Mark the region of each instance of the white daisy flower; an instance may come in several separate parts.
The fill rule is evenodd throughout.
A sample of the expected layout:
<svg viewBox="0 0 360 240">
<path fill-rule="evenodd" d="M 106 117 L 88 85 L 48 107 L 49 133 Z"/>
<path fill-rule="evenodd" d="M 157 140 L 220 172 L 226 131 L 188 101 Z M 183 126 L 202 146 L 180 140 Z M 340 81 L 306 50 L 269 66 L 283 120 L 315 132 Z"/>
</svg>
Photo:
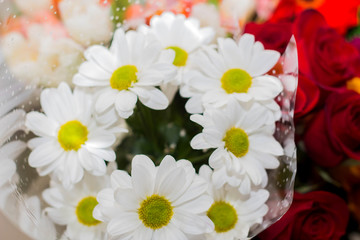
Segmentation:
<svg viewBox="0 0 360 240">
<path fill-rule="evenodd" d="M 154 35 L 161 42 L 161 46 L 165 49 L 172 49 L 175 53 L 175 58 L 173 63 L 178 69 L 177 77 L 165 79 L 164 85 L 162 85 L 162 89 L 168 93 L 169 98 L 172 98 L 182 81 L 183 74 L 190 66 L 191 68 L 190 60 L 193 54 L 205 44 L 207 44 L 211 42 L 215 34 L 213 29 L 209 27 L 200 28 L 200 21 L 194 18 L 187 18 L 181 14 L 176 15 L 171 12 L 165 12 L 161 15 L 152 17 L 150 21 L 150 26 L 143 25 L 138 30 L 145 33 Z"/>
<path fill-rule="evenodd" d="M 250 229 L 256 224 L 260 224 L 263 222 L 263 218 L 268 211 L 268 207 L 265 203 L 269 197 L 269 193 L 267 190 L 263 189 L 250 193 L 250 196 L 246 197 L 242 195 L 235 188 L 224 188 L 218 189 L 214 186 L 210 184 L 207 192 L 213 197 L 214 201 L 210 208 L 208 208 L 207 215 L 213 222 L 215 226 L 215 231 L 205 235 L 205 239 L 210 240 L 226 240 L 247 239 Z M 212 182 L 213 174 L 212 170 L 208 166 L 204 165 L 200 169 L 199 175 L 210 183 Z"/>
<path fill-rule="evenodd" d="M 39 197 L 35 196 L 28 197 L 26 195 L 21 203 L 20 201 L 18 212 L 19 212 L 19 216 L 17 221 L 20 228 L 26 234 L 33 239 L 40 240 L 56 240 L 56 230 L 54 225 L 42 209 L 41 204 Z"/>
<path fill-rule="evenodd" d="M 163 92 L 156 88 L 164 79 L 170 78 L 176 73 L 176 69 L 172 64 L 174 58 L 174 54 L 171 50 L 164 51 L 159 42 L 155 39 L 146 38 L 144 34 L 132 31 L 125 33 L 122 29 L 118 29 L 115 33 L 114 39 L 109 50 L 102 46 L 92 46 L 84 53 L 87 61 L 80 66 L 79 73 L 74 77 L 73 81 L 76 85 L 90 87 L 97 87 L 101 91 L 95 105 L 96 111 L 101 113 L 108 109 L 114 105 L 120 117 L 127 118 L 132 115 L 136 103 L 138 98 L 146 106 L 153 109 L 160 110 L 167 108 L 169 102 Z"/>
<path fill-rule="evenodd" d="M 67 238 L 73 240 L 106 240 L 106 225 L 93 217 L 93 210 L 98 203 L 96 197 L 99 191 L 110 186 L 110 176 L 107 174 L 103 176 L 94 176 L 86 173 L 83 180 L 75 185 L 71 190 L 66 189 L 60 184 L 54 181 L 52 181 L 49 188 L 44 190 L 43 195 L 42 193 L 44 199 L 49 206 L 45 210 L 45 211 L 53 222 L 60 225 L 67 225 L 64 234 Z M 107 169 L 107 173 L 115 169 L 111 164 Z"/>
<path fill-rule="evenodd" d="M 218 52 L 212 48 L 202 48 L 205 50 L 197 52 L 193 59 L 197 69 L 190 72 L 185 76 L 185 85 L 181 90 L 181 96 L 191 98 L 186 105 L 187 111 L 191 113 L 200 113 L 203 108 L 209 105 L 219 108 L 224 106 L 231 100 L 235 100 L 239 102 L 247 102 L 254 100 L 267 106 L 283 89 L 281 82 L 278 78 L 265 74 L 275 66 L 280 56 L 278 52 L 271 50 L 264 50 L 263 45 L 259 42 L 255 42 L 253 35 L 248 34 L 244 34 L 237 44 L 233 39 L 227 38 L 218 38 Z M 274 103 L 269 104 L 274 106 Z"/>
<path fill-rule="evenodd" d="M 192 148 L 197 149 L 201 149 L 216 148 L 209 158 L 209 163 L 211 167 L 215 169 L 215 174 L 220 177 L 217 182 L 217 187 L 222 187 L 226 182 L 232 185 L 241 183 L 239 190 L 243 193 L 249 193 L 251 189 L 251 184 L 264 187 L 267 183 L 267 175 L 265 169 L 275 169 L 280 165 L 277 157 L 283 155 L 283 149 L 273 136 L 275 129 L 275 124 L 266 125 L 266 117 L 267 110 L 262 107 L 254 105 L 248 111 L 235 102 L 231 102 L 225 109 L 221 110 L 214 109 L 205 111 L 204 115 L 192 115 L 191 120 L 203 126 L 203 131 L 192 139 L 191 144 Z"/>
<path fill-rule="evenodd" d="M 66 188 L 70 188 L 72 184 L 79 182 L 83 178 L 84 169 L 95 175 L 104 175 L 106 170 L 106 166 L 104 161 L 115 161 L 115 153 L 111 147 L 116 140 L 113 132 L 98 124 L 93 117 L 93 105 L 92 96 L 84 91 L 77 88 L 72 92 L 69 86 L 65 83 L 61 83 L 57 89 L 46 89 L 41 92 L 40 101 L 44 113 L 36 112 L 31 112 L 26 115 L 26 127 L 39 137 L 33 139 L 28 142 L 28 146 L 33 150 L 29 156 L 29 165 L 37 169 L 41 176 L 54 173 Z M 119 130 L 127 131 L 124 128 Z"/>
<path fill-rule="evenodd" d="M 97 197 L 99 204 L 94 211 L 95 218 L 108 223 L 107 230 L 110 236 L 116 239 L 131 239 L 135 240 L 140 239 L 144 240 L 187 239 L 189 235 L 203 235 L 201 234 L 212 232 L 214 225 L 205 213 L 210 206 L 212 201 L 210 197 L 205 193 L 208 186 L 207 182 L 197 175 L 191 163 L 185 160 L 176 161 L 173 157 L 167 156 L 163 159 L 159 167 L 155 167 L 154 163 L 147 157 L 143 155 L 138 155 L 133 158 L 132 165 L 131 177 L 124 171 L 114 171 L 111 176 L 111 188 L 105 189 L 100 192 Z"/>
</svg>

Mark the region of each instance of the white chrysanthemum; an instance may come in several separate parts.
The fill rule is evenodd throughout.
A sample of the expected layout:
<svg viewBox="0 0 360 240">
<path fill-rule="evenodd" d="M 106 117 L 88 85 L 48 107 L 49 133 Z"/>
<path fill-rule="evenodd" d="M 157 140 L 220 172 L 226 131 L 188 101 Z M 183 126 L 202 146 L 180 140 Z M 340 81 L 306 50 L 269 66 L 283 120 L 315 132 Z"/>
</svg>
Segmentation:
<svg viewBox="0 0 360 240">
<path fill-rule="evenodd" d="M 205 235 L 205 239 L 210 240 L 226 240 L 247 239 L 250 228 L 256 224 L 260 224 L 263 222 L 263 218 L 268 211 L 268 207 L 265 203 L 269 197 L 269 191 L 262 189 L 255 192 L 251 192 L 249 196 L 244 196 L 240 194 L 236 188 L 226 187 L 218 189 L 210 184 L 207 192 L 213 197 L 214 201 L 210 208 L 207 210 L 207 215 L 213 222 L 215 226 L 215 231 Z M 213 181 L 213 171 L 207 166 L 205 165 L 200 168 L 200 176 L 202 177 L 210 183 Z"/>
<path fill-rule="evenodd" d="M 125 171 L 114 171 L 111 176 L 111 188 L 105 189 L 100 192 L 97 197 L 99 204 L 94 211 L 94 217 L 102 221 L 108 222 L 107 230 L 111 237 L 115 239 L 133 239 L 131 240 L 146 239 L 163 240 L 167 239 L 178 240 L 188 239 L 188 235 L 199 235 L 213 231 L 214 226 L 211 221 L 205 214 L 212 201 L 210 197 L 205 193 L 208 186 L 207 182 L 197 175 L 191 163 L 185 160 L 176 161 L 170 156 L 166 156 L 162 161 L 159 167 L 155 167 L 153 162 L 147 157 L 143 155 L 136 155 L 132 162 L 131 178 Z"/>
<path fill-rule="evenodd" d="M 132 114 L 138 98 L 146 106 L 153 109 L 160 110 L 165 109 L 168 105 L 168 101 L 163 92 L 156 88 L 164 79 L 170 78 L 176 73 L 176 69 L 172 64 L 174 57 L 174 53 L 169 50 L 165 51 L 157 40 L 153 39 L 147 38 L 141 33 L 130 31 L 125 34 L 122 29 L 118 29 L 115 33 L 114 39 L 109 50 L 102 46 L 92 46 L 84 53 L 87 61 L 80 66 L 79 73 L 75 75 L 73 81 L 76 85 L 90 87 L 98 87 L 101 92 L 96 102 L 95 107 L 100 114 L 114 105 L 119 115 L 124 118 L 128 118 Z"/>
<path fill-rule="evenodd" d="M 200 28 L 200 22 L 194 18 L 186 18 L 183 14 L 176 15 L 171 12 L 164 12 L 162 15 L 153 17 L 150 21 L 150 27 L 144 25 L 140 27 L 140 31 L 155 35 L 164 49 L 172 49 L 175 53 L 175 57 L 173 64 L 179 69 L 177 76 L 174 78 L 165 79 L 165 83 L 162 87 L 169 97 L 171 99 L 179 86 L 182 82 L 183 73 L 190 67 L 191 67 L 190 60 L 195 52 L 205 44 L 207 44 L 211 42 L 214 36 L 214 31 L 211 27 Z"/>
<path fill-rule="evenodd" d="M 275 129 L 275 124 L 266 125 L 266 118 L 267 110 L 260 106 L 253 105 L 250 109 L 246 110 L 235 102 L 231 102 L 224 110 L 218 110 L 214 109 L 205 111 L 204 115 L 192 115 L 191 120 L 203 126 L 203 131 L 192 139 L 191 146 L 195 149 L 201 149 L 216 148 L 209 158 L 209 165 L 216 170 L 214 174 L 218 177 L 215 184 L 219 188 L 228 183 L 233 186 L 240 184 L 239 189 L 244 194 L 249 193 L 251 189 L 251 184 L 264 187 L 267 183 L 267 174 L 265 169 L 275 169 L 280 165 L 277 157 L 283 155 L 283 149 L 273 136 Z"/>
<path fill-rule="evenodd" d="M 99 0 L 79 0 L 75 1 L 71 0 L 61 0 L 58 5 L 61 17 L 64 24 L 71 37 L 83 45 L 88 46 L 96 44 L 106 44 L 111 40 L 113 31 L 113 24 L 111 18 L 111 5 L 109 4 L 106 6 L 101 4 Z"/>
<path fill-rule="evenodd" d="M 181 96 L 190 98 L 186 106 L 187 111 L 191 113 L 199 113 L 203 111 L 203 107 L 210 105 L 214 107 L 223 107 L 231 100 L 235 100 L 239 102 L 248 102 L 252 100 L 262 102 L 266 105 L 274 106 L 274 98 L 283 90 L 283 86 L 278 78 L 265 74 L 275 66 L 280 56 L 278 52 L 271 50 L 264 50 L 263 45 L 259 42 L 255 42 L 253 35 L 248 34 L 244 34 L 237 44 L 233 39 L 227 38 L 218 38 L 218 52 L 212 48 L 205 48 L 194 56 L 194 62 L 198 69 L 187 73 L 185 76 L 185 85 L 181 90 Z"/>
<path fill-rule="evenodd" d="M 80 65 L 83 61 L 83 47 L 71 39 L 65 36 L 64 30 L 60 24 L 56 22 L 54 23 L 50 22 L 49 24 L 31 24 L 26 27 L 26 36 L 19 32 L 11 32 L 3 36 L 1 40 L 1 46 L 10 69 L 18 79 L 29 84 L 56 87 L 59 83 L 63 81 L 71 83 L 70 81 Z"/>
<path fill-rule="evenodd" d="M 44 200 L 50 205 L 45 210 L 45 211 L 53 222 L 60 225 L 67 225 L 64 234 L 68 239 L 75 240 L 106 240 L 106 225 L 93 217 L 93 210 L 98 203 L 96 197 L 101 190 L 110 186 L 110 178 L 109 173 L 117 168 L 111 165 L 106 169 L 108 174 L 99 177 L 87 174 L 86 173 L 82 181 L 74 185 L 74 187 L 70 190 L 63 188 L 61 184 L 57 183 L 56 181 L 52 181 L 49 188 L 44 190 L 43 195 Z"/>
<path fill-rule="evenodd" d="M 84 169 L 95 175 L 101 175 L 105 174 L 106 168 L 105 161 L 115 161 L 115 154 L 111 146 L 116 140 L 113 132 L 98 124 L 93 117 L 93 103 L 91 94 L 77 88 L 72 92 L 69 86 L 65 83 L 61 83 L 57 89 L 46 89 L 42 91 L 40 99 L 41 105 L 44 113 L 34 112 L 28 113 L 26 117 L 26 127 L 40 137 L 32 139 L 28 142 L 28 146 L 33 150 L 29 156 L 29 165 L 37 169 L 40 175 L 46 175 L 53 172 L 63 184 L 68 188 L 73 184 L 78 182 L 83 178 Z"/>
<path fill-rule="evenodd" d="M 48 217 L 41 208 L 41 204 L 40 199 L 36 196 L 29 197 L 25 196 L 22 203 L 20 202 L 18 211 L 19 213 L 19 217 L 17 221 L 20 228 L 23 232 L 33 239 L 40 240 L 56 240 L 56 230 L 54 225 Z"/>
</svg>

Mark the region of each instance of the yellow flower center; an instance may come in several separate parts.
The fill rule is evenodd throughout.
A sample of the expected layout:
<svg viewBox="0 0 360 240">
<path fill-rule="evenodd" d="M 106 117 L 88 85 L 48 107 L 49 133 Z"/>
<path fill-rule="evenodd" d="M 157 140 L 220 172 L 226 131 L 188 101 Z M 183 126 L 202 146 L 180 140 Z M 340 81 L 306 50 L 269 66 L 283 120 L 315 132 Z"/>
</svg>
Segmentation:
<svg viewBox="0 0 360 240">
<path fill-rule="evenodd" d="M 126 90 L 131 87 L 132 84 L 137 82 L 137 73 L 138 71 L 135 65 L 126 65 L 121 67 L 114 71 L 111 77 L 110 82 L 111 87 L 120 91 L 125 90 Z"/>
<path fill-rule="evenodd" d="M 184 50 L 181 48 L 174 46 L 171 46 L 166 48 L 167 49 L 171 49 L 175 51 L 175 58 L 173 62 L 174 65 L 178 67 L 185 66 L 188 58 L 188 53 Z"/>
<path fill-rule="evenodd" d="M 170 202 L 164 197 L 154 194 L 146 199 L 142 201 L 142 202 L 138 211 L 139 217 L 142 221 L 145 226 L 154 230 L 159 229 L 167 225 L 170 221 L 173 215 L 173 208 Z"/>
<path fill-rule="evenodd" d="M 78 204 L 76 208 L 76 214 L 79 222 L 84 225 L 89 226 L 93 226 L 97 225 L 102 222 L 96 220 L 93 216 L 93 211 L 96 206 L 98 203 L 95 197 L 91 196 L 90 196 L 81 200 Z"/>
<path fill-rule="evenodd" d="M 243 157 L 248 151 L 249 147 L 249 143 L 248 136 L 245 131 L 239 128 L 237 128 L 233 127 L 227 131 L 223 140 L 225 142 L 225 146 L 227 150 L 228 150 L 232 153 L 237 157 Z"/>
<path fill-rule="evenodd" d="M 360 94 L 360 78 L 358 77 L 356 77 L 352 79 L 348 81 L 347 80 L 346 87 L 347 85 L 347 89 L 352 90 Z"/>
<path fill-rule="evenodd" d="M 227 232 L 228 231 L 234 228 L 237 222 L 238 218 L 237 213 L 234 207 L 230 204 L 223 201 L 218 201 L 214 203 L 213 203 L 207 213 L 207 216 L 211 219 L 215 226 L 215 231 L 219 233 Z"/>
<path fill-rule="evenodd" d="M 250 87 L 252 83 L 252 77 L 245 71 L 241 69 L 231 69 L 226 72 L 223 75 L 221 79 L 222 88 L 229 94 L 234 93 L 246 93 Z"/>
<path fill-rule="evenodd" d="M 58 140 L 61 146 L 65 151 L 69 151 L 74 150 L 76 151 L 81 148 L 81 145 L 85 143 L 87 140 L 88 134 L 88 130 L 86 126 L 82 125 L 82 123 L 76 120 L 72 121 L 70 121 L 61 126 L 61 127 L 58 133 Z"/>
</svg>

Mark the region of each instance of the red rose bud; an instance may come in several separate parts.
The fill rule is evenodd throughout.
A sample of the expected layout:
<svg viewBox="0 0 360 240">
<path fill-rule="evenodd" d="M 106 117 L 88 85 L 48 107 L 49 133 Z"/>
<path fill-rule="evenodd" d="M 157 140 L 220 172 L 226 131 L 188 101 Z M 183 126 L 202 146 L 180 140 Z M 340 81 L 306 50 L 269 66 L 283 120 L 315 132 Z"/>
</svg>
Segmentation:
<svg viewBox="0 0 360 240">
<path fill-rule="evenodd" d="M 284 22 L 285 23 L 275 23 L 265 22 L 267 23 L 260 24 L 254 23 L 250 23 L 245 26 L 244 32 L 252 34 L 255 36 L 255 40 L 260 42 L 264 45 L 265 49 L 269 49 L 278 51 L 282 54 L 285 50 L 287 46 L 292 35 L 292 24 Z"/>
<path fill-rule="evenodd" d="M 347 158 L 352 158 L 360 161 L 360 94 L 353 91 L 345 91 L 331 94 L 326 103 L 324 110 L 320 111 L 314 118 L 307 129 L 304 136 L 304 140 L 307 151 L 311 158 L 318 164 L 325 167 L 331 167 L 335 166 Z"/>
<path fill-rule="evenodd" d="M 297 42 L 299 55 L 299 66 L 301 71 L 308 76 L 312 76 L 314 80 L 322 89 L 334 91 L 339 87 L 345 86 L 347 80 L 351 79 L 359 74 L 360 70 L 360 54 L 356 47 L 349 43 L 333 29 L 329 27 L 321 14 L 314 10 L 304 11 L 294 24 L 294 31 Z"/>
<path fill-rule="evenodd" d="M 295 193 L 293 202 L 289 210 L 281 219 L 259 235 L 259 238 L 265 240 L 339 240 L 345 233 L 349 216 L 349 212 L 346 203 L 338 196 L 328 192 L 317 191 L 304 194 Z"/>
</svg>

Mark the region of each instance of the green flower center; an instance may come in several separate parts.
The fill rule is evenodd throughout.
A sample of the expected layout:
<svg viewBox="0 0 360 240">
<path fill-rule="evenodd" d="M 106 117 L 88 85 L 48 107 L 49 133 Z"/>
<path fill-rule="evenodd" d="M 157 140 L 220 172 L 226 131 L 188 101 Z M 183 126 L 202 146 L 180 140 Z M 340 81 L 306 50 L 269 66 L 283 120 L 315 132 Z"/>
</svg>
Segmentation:
<svg viewBox="0 0 360 240">
<path fill-rule="evenodd" d="M 175 51 L 175 58 L 173 62 L 173 66 L 174 65 L 178 67 L 185 66 L 188 58 L 188 53 L 184 50 L 181 48 L 175 46 L 171 46 L 166 48 L 167 49 L 171 49 Z"/>
<path fill-rule="evenodd" d="M 249 144 L 248 136 L 245 131 L 239 128 L 237 128 L 233 127 L 227 131 L 223 140 L 225 144 L 226 149 L 233 153 L 236 157 L 243 157 L 248 152 Z"/>
<path fill-rule="evenodd" d="M 137 73 L 138 71 L 135 65 L 126 65 L 121 67 L 114 71 L 111 77 L 110 82 L 111 87 L 120 91 L 125 90 L 126 90 L 131 87 L 132 83 L 138 82 L 137 81 Z"/>
<path fill-rule="evenodd" d="M 220 201 L 213 203 L 213 204 L 210 208 L 207 213 L 207 216 L 211 219 L 215 226 L 215 231 L 219 233 L 227 232 L 228 231 L 234 228 L 238 220 L 237 213 L 234 207 L 228 203 L 221 201 Z"/>
<path fill-rule="evenodd" d="M 170 221 L 173 215 L 173 207 L 172 207 L 170 202 L 165 198 L 161 196 L 155 194 L 153 195 L 146 198 L 148 199 L 143 200 L 138 211 L 139 217 L 142 221 L 145 226 L 154 230 L 157 229 L 161 228 L 167 225 Z"/>
<path fill-rule="evenodd" d="M 241 69 L 231 69 L 224 73 L 224 74 L 221 79 L 222 88 L 229 94 L 234 93 L 246 93 L 250 87 L 252 83 L 252 77 L 245 71 Z"/>
<path fill-rule="evenodd" d="M 95 197 L 91 196 L 90 196 L 81 200 L 78 204 L 76 208 L 76 214 L 79 222 L 87 226 L 93 226 L 97 225 L 102 222 L 96 220 L 93 216 L 93 211 L 96 206 L 98 203 Z"/>
<path fill-rule="evenodd" d="M 70 121 L 61 126 L 61 127 L 58 133 L 58 140 L 61 146 L 65 151 L 69 151 L 74 150 L 76 151 L 81 148 L 81 145 L 85 143 L 87 140 L 88 134 L 88 130 L 86 126 L 82 125 L 82 123 L 76 120 L 72 121 Z"/>
</svg>

